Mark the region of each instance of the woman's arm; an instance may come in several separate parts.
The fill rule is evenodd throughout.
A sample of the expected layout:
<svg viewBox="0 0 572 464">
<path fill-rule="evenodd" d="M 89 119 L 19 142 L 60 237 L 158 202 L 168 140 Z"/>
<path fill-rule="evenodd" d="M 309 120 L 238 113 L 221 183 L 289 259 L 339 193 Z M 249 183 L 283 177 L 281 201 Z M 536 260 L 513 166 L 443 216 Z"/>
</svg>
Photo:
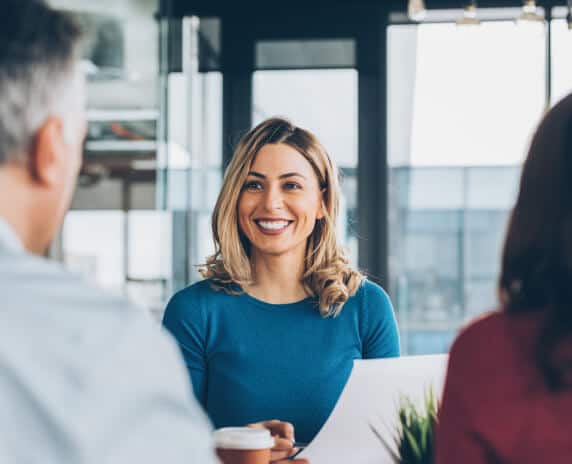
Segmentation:
<svg viewBox="0 0 572 464">
<path fill-rule="evenodd" d="M 363 359 L 396 357 L 400 356 L 400 350 L 399 335 L 393 307 L 388 295 L 380 286 L 367 281 L 364 285 L 363 294 L 361 322 L 362 328 L 362 355 Z"/>
<path fill-rule="evenodd" d="M 201 308 L 194 304 L 191 297 L 182 291 L 174 295 L 169 302 L 166 308 L 163 319 L 163 325 L 174 338 L 178 344 L 185 362 L 196 398 L 206 410 L 207 401 L 207 382 L 206 343 L 205 338 L 206 326 Z"/>
</svg>

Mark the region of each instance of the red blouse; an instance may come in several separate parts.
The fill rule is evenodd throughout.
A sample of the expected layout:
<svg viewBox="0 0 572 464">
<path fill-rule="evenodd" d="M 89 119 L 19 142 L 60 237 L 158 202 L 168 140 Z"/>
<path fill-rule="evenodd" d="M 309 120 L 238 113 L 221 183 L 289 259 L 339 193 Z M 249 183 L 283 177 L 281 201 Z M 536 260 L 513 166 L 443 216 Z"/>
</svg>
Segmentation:
<svg viewBox="0 0 572 464">
<path fill-rule="evenodd" d="M 451 350 L 446 382 L 437 431 L 436 464 L 478 464 L 487 463 L 550 464 L 572 464 L 572 391 L 555 394 L 547 390 L 540 372 L 534 364 L 534 344 L 540 321 L 540 314 L 509 315 L 502 312 L 495 312 L 485 316 L 462 331 Z"/>
</svg>

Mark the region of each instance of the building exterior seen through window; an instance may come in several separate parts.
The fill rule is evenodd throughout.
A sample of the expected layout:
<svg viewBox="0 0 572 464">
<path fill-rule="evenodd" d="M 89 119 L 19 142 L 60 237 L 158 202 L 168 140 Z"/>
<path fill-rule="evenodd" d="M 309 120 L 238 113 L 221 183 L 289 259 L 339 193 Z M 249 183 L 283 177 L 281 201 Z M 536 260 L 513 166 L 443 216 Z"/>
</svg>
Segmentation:
<svg viewBox="0 0 572 464">
<path fill-rule="evenodd" d="M 446 352 L 459 327 L 484 311 L 495 309 L 498 304 L 496 290 L 503 236 L 512 205 L 516 197 L 521 164 L 525 156 L 529 139 L 545 108 L 545 33 L 542 23 L 521 27 L 512 21 L 484 22 L 479 27 L 464 27 L 453 24 L 430 24 L 395 26 L 389 28 L 389 124 L 390 212 L 389 216 L 391 293 L 399 318 L 403 351 L 410 354 Z"/>
</svg>

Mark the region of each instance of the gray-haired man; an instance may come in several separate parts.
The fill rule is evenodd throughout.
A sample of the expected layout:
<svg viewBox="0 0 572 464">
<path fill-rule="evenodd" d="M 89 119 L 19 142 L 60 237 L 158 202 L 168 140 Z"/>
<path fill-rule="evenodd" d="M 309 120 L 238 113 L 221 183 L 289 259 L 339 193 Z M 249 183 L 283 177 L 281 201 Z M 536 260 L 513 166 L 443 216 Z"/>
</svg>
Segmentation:
<svg viewBox="0 0 572 464">
<path fill-rule="evenodd" d="M 143 312 L 132 308 L 122 300 L 108 297 L 66 273 L 60 266 L 35 255 L 42 253 L 60 226 L 71 199 L 80 165 L 86 124 L 84 113 L 84 81 L 77 67 L 76 55 L 79 32 L 67 16 L 50 9 L 39 0 L 2 0 L 0 19 L 0 458 L 1 464 L 20 463 L 214 463 L 208 421 L 193 399 L 176 347 Z"/>
</svg>

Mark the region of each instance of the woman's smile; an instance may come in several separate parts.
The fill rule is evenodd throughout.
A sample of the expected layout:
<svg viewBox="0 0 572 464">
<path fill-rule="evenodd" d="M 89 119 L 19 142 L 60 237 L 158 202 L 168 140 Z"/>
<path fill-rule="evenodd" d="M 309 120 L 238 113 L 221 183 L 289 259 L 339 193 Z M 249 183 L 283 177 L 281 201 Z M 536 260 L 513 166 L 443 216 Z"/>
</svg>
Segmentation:
<svg viewBox="0 0 572 464">
<path fill-rule="evenodd" d="M 294 221 L 290 220 L 276 219 L 265 219 L 255 219 L 254 221 L 262 233 L 269 235 L 279 235 L 285 231 Z"/>
</svg>

